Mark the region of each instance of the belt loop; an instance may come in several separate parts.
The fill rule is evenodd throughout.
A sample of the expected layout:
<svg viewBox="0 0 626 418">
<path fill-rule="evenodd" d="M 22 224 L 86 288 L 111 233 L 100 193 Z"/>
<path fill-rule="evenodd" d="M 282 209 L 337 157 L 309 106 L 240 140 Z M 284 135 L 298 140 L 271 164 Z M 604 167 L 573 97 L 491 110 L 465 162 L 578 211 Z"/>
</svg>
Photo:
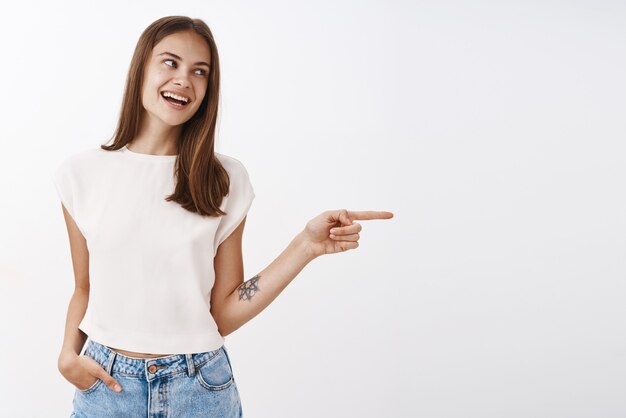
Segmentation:
<svg viewBox="0 0 626 418">
<path fill-rule="evenodd" d="M 234 370 L 233 370 L 231 362 L 228 354 L 226 348 L 225 344 L 224 343 L 220 349 L 222 349 L 225 355 L 232 373 L 234 374 Z"/>
<path fill-rule="evenodd" d="M 107 373 L 110 375 L 111 375 L 112 366 L 117 353 L 115 350 L 110 350 L 110 352 L 107 363 L 106 368 Z"/>
<path fill-rule="evenodd" d="M 193 377 L 195 374 L 195 366 L 193 363 L 193 355 L 191 354 L 185 354 L 187 365 L 188 376 Z"/>
</svg>

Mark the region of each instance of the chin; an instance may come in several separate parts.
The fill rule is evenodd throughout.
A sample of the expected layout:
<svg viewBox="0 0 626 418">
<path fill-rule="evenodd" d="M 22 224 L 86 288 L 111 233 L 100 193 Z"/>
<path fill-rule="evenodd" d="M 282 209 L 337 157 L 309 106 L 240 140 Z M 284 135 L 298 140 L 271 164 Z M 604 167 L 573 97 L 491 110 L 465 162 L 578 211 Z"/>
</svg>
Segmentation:
<svg viewBox="0 0 626 418">
<path fill-rule="evenodd" d="M 165 124 L 172 127 L 182 125 L 191 119 L 192 118 L 186 118 L 160 117 L 161 121 Z"/>
</svg>

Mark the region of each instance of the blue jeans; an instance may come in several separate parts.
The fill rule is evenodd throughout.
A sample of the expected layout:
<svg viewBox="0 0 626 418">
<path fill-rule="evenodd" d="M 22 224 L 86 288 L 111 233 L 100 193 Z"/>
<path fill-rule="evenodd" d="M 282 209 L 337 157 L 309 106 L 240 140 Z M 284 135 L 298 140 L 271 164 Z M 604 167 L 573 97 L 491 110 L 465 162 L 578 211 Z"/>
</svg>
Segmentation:
<svg viewBox="0 0 626 418">
<path fill-rule="evenodd" d="M 229 357 L 224 346 L 216 350 L 201 353 L 172 355 L 149 359 L 143 359 L 128 357 L 90 339 L 83 354 L 98 362 L 123 387 L 121 392 L 115 392 L 99 378 L 91 387 L 84 390 L 75 389 L 71 418 L 129 418 L 146 417 L 151 418 L 242 417 L 242 408 Z"/>
</svg>

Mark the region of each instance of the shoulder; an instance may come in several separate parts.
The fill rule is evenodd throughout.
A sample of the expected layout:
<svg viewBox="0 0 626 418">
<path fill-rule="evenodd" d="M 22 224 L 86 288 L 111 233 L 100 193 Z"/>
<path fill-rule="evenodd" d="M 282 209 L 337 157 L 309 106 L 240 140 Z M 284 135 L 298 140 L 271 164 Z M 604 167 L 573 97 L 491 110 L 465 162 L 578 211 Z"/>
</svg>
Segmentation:
<svg viewBox="0 0 626 418">
<path fill-rule="evenodd" d="M 249 200 L 254 198 L 255 192 L 247 170 L 244 164 L 240 160 L 230 156 L 215 152 L 216 156 L 227 172 L 230 180 L 230 195 L 237 195 L 241 199 Z"/>
<path fill-rule="evenodd" d="M 108 151 L 99 148 L 89 148 L 76 151 L 66 156 L 59 161 L 56 166 L 56 171 L 65 170 L 83 170 L 93 168 L 98 162 L 102 161 Z"/>
<path fill-rule="evenodd" d="M 230 176 L 248 178 L 249 176 L 248 172 L 244 164 L 238 159 L 228 155 L 216 152 L 215 154 L 217 158 L 226 170 Z"/>
</svg>

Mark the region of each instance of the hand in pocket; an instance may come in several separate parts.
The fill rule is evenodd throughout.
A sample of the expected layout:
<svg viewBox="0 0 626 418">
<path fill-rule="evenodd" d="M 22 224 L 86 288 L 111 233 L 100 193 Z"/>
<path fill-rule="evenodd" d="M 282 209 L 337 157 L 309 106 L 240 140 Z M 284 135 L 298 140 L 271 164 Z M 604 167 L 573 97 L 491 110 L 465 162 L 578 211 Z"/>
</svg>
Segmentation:
<svg viewBox="0 0 626 418">
<path fill-rule="evenodd" d="M 109 388 L 115 392 L 121 391 L 121 385 L 110 375 L 106 371 L 97 361 L 85 355 L 77 355 L 74 359 L 73 364 L 66 369 L 68 370 L 63 376 L 78 389 L 84 391 L 88 389 L 94 385 L 98 379 L 102 380 Z M 120 389 L 115 391 L 115 385 L 118 385 Z"/>
</svg>

